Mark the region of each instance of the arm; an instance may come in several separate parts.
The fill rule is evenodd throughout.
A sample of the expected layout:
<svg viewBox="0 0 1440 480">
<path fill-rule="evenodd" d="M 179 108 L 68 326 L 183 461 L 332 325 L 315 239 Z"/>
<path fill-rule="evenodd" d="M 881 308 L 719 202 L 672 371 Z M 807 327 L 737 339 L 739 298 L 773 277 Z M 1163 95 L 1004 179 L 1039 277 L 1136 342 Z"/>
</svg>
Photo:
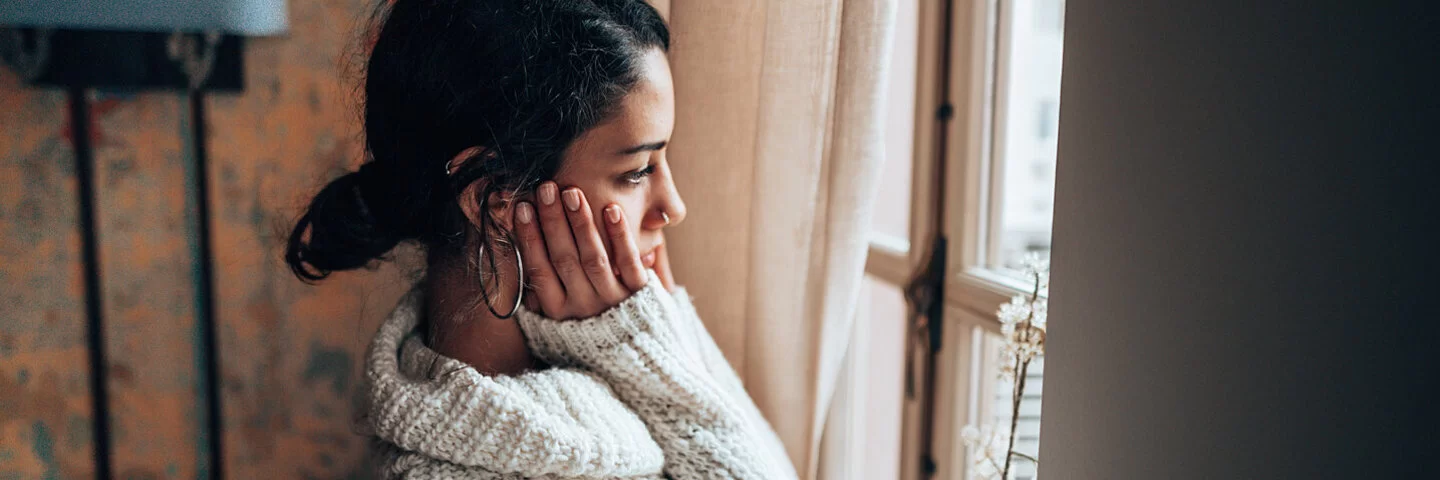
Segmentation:
<svg viewBox="0 0 1440 480">
<path fill-rule="evenodd" d="M 768 424 L 761 418 L 727 363 L 728 374 L 714 375 L 704 356 L 686 350 L 683 336 L 693 334 L 687 323 L 692 321 L 673 296 L 663 290 L 651 270 L 651 282 L 617 306 L 584 320 L 556 321 L 522 309 L 517 316 L 534 353 L 554 364 L 578 366 L 594 372 L 610 384 L 618 396 L 640 416 L 665 454 L 665 472 L 676 478 L 792 479 L 797 477 Z M 707 342 L 698 342 L 703 354 Z"/>
</svg>

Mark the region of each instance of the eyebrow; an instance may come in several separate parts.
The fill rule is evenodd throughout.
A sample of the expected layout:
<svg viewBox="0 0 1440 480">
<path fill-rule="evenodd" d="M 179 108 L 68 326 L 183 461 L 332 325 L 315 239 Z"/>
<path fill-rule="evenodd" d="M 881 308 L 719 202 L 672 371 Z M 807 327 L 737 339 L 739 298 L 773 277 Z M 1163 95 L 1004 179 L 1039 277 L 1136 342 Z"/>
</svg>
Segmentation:
<svg viewBox="0 0 1440 480">
<path fill-rule="evenodd" d="M 657 142 L 647 143 L 628 148 L 617 153 L 620 155 L 630 155 L 645 151 L 653 151 L 662 149 L 667 145 L 667 141 L 659 141 Z"/>
</svg>

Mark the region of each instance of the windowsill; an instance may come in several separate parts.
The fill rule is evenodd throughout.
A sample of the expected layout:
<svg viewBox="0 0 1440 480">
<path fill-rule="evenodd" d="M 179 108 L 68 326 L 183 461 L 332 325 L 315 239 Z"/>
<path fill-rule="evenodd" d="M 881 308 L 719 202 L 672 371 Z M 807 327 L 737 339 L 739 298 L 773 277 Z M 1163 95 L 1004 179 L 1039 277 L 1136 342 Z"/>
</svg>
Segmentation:
<svg viewBox="0 0 1440 480">
<path fill-rule="evenodd" d="M 945 300 L 947 304 L 967 311 L 990 321 L 998 322 L 996 312 L 1000 306 L 1018 294 L 1029 294 L 1034 287 L 1023 280 L 990 270 L 972 267 L 950 277 L 946 287 Z"/>
</svg>

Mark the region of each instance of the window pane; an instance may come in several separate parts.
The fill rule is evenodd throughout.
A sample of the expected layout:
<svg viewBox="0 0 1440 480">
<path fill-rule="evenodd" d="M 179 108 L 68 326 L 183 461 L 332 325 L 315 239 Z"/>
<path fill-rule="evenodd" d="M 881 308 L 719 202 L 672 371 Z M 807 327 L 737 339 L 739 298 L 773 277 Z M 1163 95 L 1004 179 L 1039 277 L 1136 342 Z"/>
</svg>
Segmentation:
<svg viewBox="0 0 1440 480">
<path fill-rule="evenodd" d="M 887 73 L 887 108 L 885 126 L 885 160 L 871 224 L 872 232 L 908 241 L 909 237 L 914 124 L 916 93 L 918 2 L 906 1 L 898 3 L 894 43 Z"/>
<path fill-rule="evenodd" d="M 857 349 L 863 353 L 859 359 L 862 363 L 866 394 L 863 399 L 863 436 L 869 453 L 865 459 L 864 472 L 857 478 L 891 480 L 898 478 L 900 465 L 906 308 L 900 288 L 867 274 L 864 282 L 858 318 L 865 322 L 857 331 L 865 343 Z"/>
<path fill-rule="evenodd" d="M 1002 58 L 998 60 L 997 105 L 1002 111 L 996 126 L 997 142 L 994 164 L 997 215 L 989 258 L 991 267 L 1003 270 L 1017 270 L 1027 251 L 1049 255 L 1054 202 L 1054 177 L 1059 116 L 1062 42 L 1063 0 L 1005 0 L 1002 5 L 1000 36 Z"/>
</svg>

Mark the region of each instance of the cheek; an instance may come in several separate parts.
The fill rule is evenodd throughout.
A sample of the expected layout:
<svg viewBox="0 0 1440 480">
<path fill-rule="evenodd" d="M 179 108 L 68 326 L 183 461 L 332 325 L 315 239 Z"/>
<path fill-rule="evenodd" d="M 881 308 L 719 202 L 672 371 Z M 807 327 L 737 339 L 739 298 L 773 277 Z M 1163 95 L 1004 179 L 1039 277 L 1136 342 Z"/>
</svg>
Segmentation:
<svg viewBox="0 0 1440 480">
<path fill-rule="evenodd" d="M 640 224 L 645 212 L 645 197 L 639 194 L 637 189 L 635 194 L 613 191 L 599 192 L 592 195 L 587 192 L 588 197 L 594 218 L 601 224 L 601 236 L 606 245 L 613 253 L 613 248 L 610 244 L 609 230 L 610 224 L 604 213 L 605 207 L 612 204 L 618 205 L 623 212 L 627 231 L 639 246 L 643 247 L 640 235 Z"/>
<path fill-rule="evenodd" d="M 635 240 L 637 244 L 641 242 L 640 233 L 640 226 L 645 210 L 645 203 L 643 197 L 637 195 L 633 197 L 629 196 L 615 199 L 613 202 L 621 207 L 626 223 L 626 228 L 631 237 Z"/>
</svg>

